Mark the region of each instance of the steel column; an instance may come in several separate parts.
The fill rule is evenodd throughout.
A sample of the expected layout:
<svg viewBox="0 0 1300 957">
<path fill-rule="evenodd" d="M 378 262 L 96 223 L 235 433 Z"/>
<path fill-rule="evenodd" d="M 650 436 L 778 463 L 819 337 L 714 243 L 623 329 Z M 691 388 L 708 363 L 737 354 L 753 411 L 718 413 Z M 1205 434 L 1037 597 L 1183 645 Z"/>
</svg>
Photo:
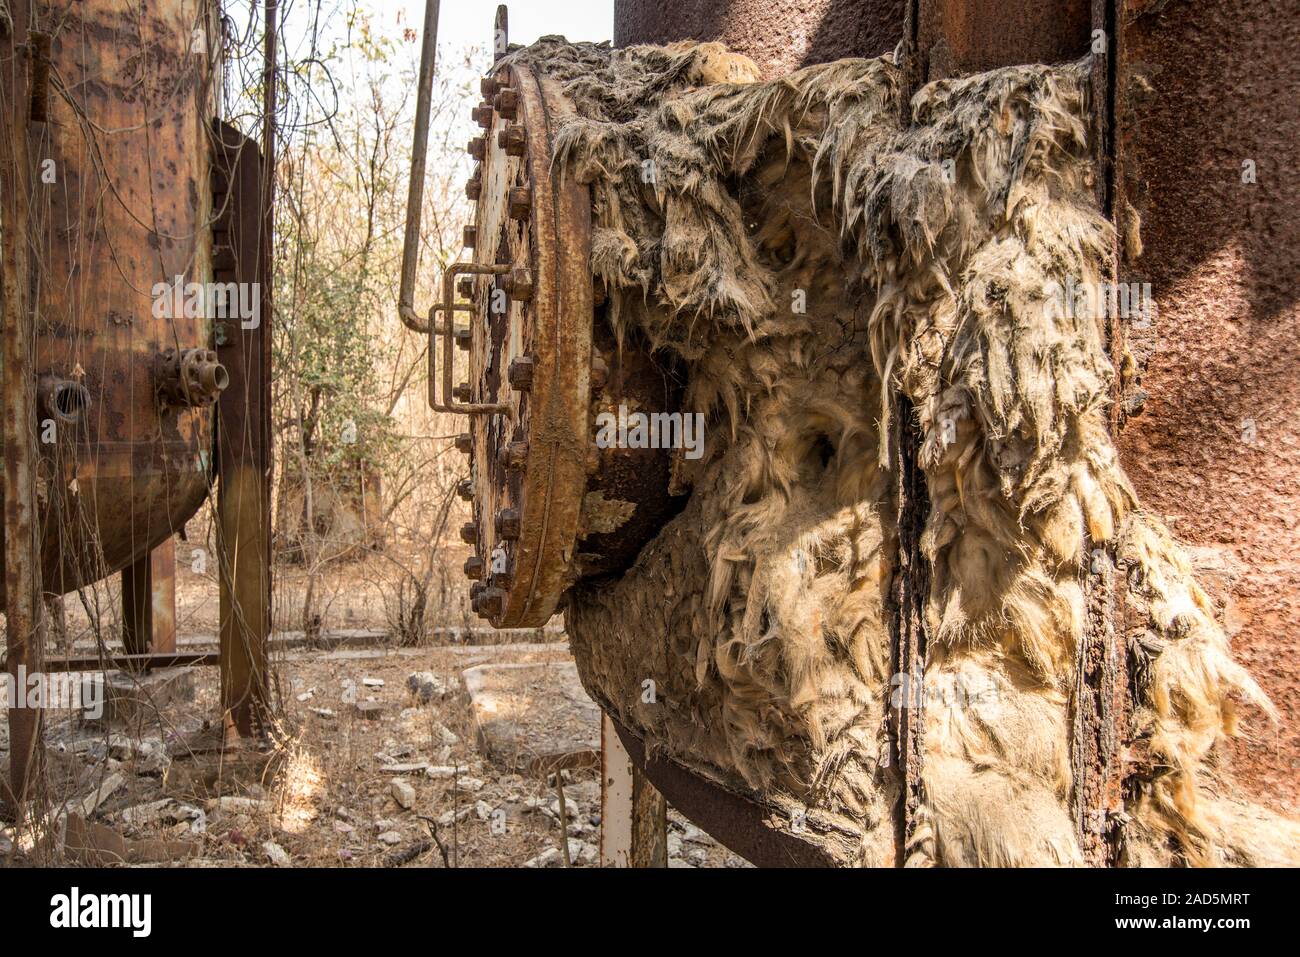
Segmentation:
<svg viewBox="0 0 1300 957">
<path fill-rule="evenodd" d="M 32 61 L 49 48 L 34 32 L 28 3 L 11 3 L 12 33 L 0 28 L 0 74 L 4 78 L 0 118 L 0 220 L 3 224 L 3 334 L 0 340 L 0 367 L 3 377 L 0 396 L 3 402 L 4 570 L 6 589 L 7 667 L 18 697 L 25 690 L 19 676 L 40 675 L 44 625 L 38 519 L 35 496 L 37 466 L 34 359 L 33 277 L 29 260 L 31 237 L 31 193 L 34 183 L 32 156 L 29 151 L 29 124 L 44 124 L 44 106 L 30 98 L 29 70 L 41 71 Z M 19 707 L 9 709 L 10 765 L 8 804 L 17 819 L 31 794 L 41 761 L 41 710 Z"/>
<path fill-rule="evenodd" d="M 121 574 L 122 640 L 127 655 L 143 655 L 150 653 L 174 652 L 176 647 L 175 606 L 175 539 L 169 538 L 162 544 L 123 570 Z"/>
</svg>

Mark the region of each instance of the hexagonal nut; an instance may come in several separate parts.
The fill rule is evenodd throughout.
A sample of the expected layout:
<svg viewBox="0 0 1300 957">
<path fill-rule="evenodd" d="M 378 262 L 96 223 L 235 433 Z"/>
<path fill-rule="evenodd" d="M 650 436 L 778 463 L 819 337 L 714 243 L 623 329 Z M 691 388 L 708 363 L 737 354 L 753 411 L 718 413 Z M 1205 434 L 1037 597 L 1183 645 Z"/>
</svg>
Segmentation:
<svg viewBox="0 0 1300 957">
<path fill-rule="evenodd" d="M 482 580 L 486 568 L 484 560 L 476 556 L 472 556 L 464 562 L 463 570 L 466 577 L 472 580 L 478 581 Z"/>
<path fill-rule="evenodd" d="M 500 90 L 495 96 L 493 103 L 495 110 L 508 120 L 516 120 L 519 100 L 518 90 L 506 87 Z"/>
<path fill-rule="evenodd" d="M 505 276 L 502 282 L 502 287 L 511 298 L 517 301 L 526 302 L 531 300 L 533 295 L 533 282 L 531 271 L 524 267 L 515 267 Z"/>
<path fill-rule="evenodd" d="M 507 374 L 508 382 L 515 391 L 527 392 L 532 388 L 535 364 L 533 357 L 518 357 L 511 361 Z"/>
<path fill-rule="evenodd" d="M 495 520 L 495 527 L 498 538 L 507 541 L 513 541 L 519 538 L 522 528 L 521 516 L 518 510 L 513 508 L 503 508 L 497 514 Z"/>
<path fill-rule="evenodd" d="M 456 346 L 462 350 L 466 351 L 470 349 L 472 342 L 472 330 L 467 326 L 458 326 L 453 331 L 453 336 Z"/>
<path fill-rule="evenodd" d="M 472 398 L 472 392 L 470 384 L 467 381 L 456 386 L 453 391 L 453 397 L 457 402 L 464 403 L 470 403 Z"/>
<path fill-rule="evenodd" d="M 467 544 L 474 545 L 478 544 L 478 529 L 476 523 L 470 522 L 461 526 L 460 533 L 461 540 Z"/>
<path fill-rule="evenodd" d="M 525 155 L 527 148 L 527 132 L 521 124 L 513 123 L 498 132 L 498 146 L 505 151 L 508 156 L 521 157 Z"/>
<path fill-rule="evenodd" d="M 472 110 L 471 115 L 474 122 L 484 129 L 490 128 L 494 115 L 494 111 L 490 103 L 484 102 Z"/>
<path fill-rule="evenodd" d="M 487 587 L 478 596 L 476 610 L 480 617 L 489 618 L 499 617 L 504 609 L 506 594 L 501 588 Z"/>
<path fill-rule="evenodd" d="M 478 136 L 471 139 L 468 144 L 467 149 L 471 157 L 481 162 L 485 157 L 486 153 L 486 138 L 483 136 Z"/>
<path fill-rule="evenodd" d="M 464 479 L 457 483 L 457 494 L 463 501 L 472 501 L 474 496 L 474 491 L 472 479 Z"/>
<path fill-rule="evenodd" d="M 495 77 L 490 76 L 486 76 L 480 79 L 480 91 L 483 96 L 489 98 L 493 97 L 500 90 L 500 85 Z"/>
<path fill-rule="evenodd" d="M 473 438 L 471 433 L 459 433 L 454 440 L 454 448 L 463 454 L 470 454 L 473 450 Z"/>
<path fill-rule="evenodd" d="M 466 248 L 473 249 L 477 246 L 477 230 L 475 225 L 467 225 L 463 227 L 463 244 Z"/>
<path fill-rule="evenodd" d="M 508 197 L 509 217 L 517 221 L 523 221 L 528 219 L 531 213 L 531 188 L 526 186 L 511 187 Z"/>
<path fill-rule="evenodd" d="M 477 174 L 466 182 L 466 196 L 471 201 L 478 201 L 481 194 L 481 179 Z"/>
<path fill-rule="evenodd" d="M 476 284 L 473 278 L 468 276 L 463 276 L 457 280 L 457 293 L 461 298 L 473 300 L 475 296 L 476 288 Z"/>
</svg>

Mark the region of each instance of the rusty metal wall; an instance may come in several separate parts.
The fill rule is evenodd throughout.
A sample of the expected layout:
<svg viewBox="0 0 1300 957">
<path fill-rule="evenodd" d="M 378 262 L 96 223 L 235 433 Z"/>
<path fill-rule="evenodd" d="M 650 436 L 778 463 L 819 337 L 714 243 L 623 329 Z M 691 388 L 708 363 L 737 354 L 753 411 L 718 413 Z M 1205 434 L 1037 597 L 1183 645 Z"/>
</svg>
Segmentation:
<svg viewBox="0 0 1300 957">
<path fill-rule="evenodd" d="M 1159 314 L 1152 332 L 1129 335 L 1129 347 L 1142 372 L 1129 386 L 1129 399 L 1146 394 L 1145 408 L 1119 433 L 1123 463 L 1148 508 L 1169 518 L 1178 537 L 1194 549 L 1202 581 L 1224 608 L 1235 652 L 1276 704 L 1283 720 L 1275 729 L 1258 713 L 1246 714 L 1248 735 L 1233 746 L 1236 778 L 1250 794 L 1280 807 L 1300 805 L 1300 598 L 1300 443 L 1300 205 L 1295 152 L 1300 136 L 1300 17 L 1294 4 L 1268 0 L 1127 0 L 1117 117 L 1120 146 L 1120 219 L 1125 255 L 1121 278 L 1151 282 Z M 1247 159 L 1254 163 L 1255 183 L 1242 182 Z"/>
<path fill-rule="evenodd" d="M 174 532 L 198 507 L 207 492 L 211 439 L 211 410 L 172 409 L 161 415 L 155 398 L 153 361 L 164 348 L 208 347 L 210 330 L 206 317 L 155 318 L 153 288 L 159 282 L 208 282 L 212 279 L 207 125 L 215 104 L 212 50 L 218 39 L 215 0 L 86 0 L 48 13 L 40 26 L 52 35 L 51 84 L 42 180 L 34 194 L 45 228 L 45 248 L 37 251 L 39 292 L 36 373 L 82 384 L 91 400 L 77 427 L 56 422 L 56 441 L 40 443 L 45 590 L 61 593 L 130 564 Z"/>
<path fill-rule="evenodd" d="M 683 0 L 669 4 L 656 0 L 615 0 L 614 42 L 617 47 L 637 43 L 666 43 L 683 39 L 718 40 L 751 57 L 769 78 L 809 65 L 851 56 L 876 56 L 893 50 L 903 33 L 905 0 Z"/>
</svg>

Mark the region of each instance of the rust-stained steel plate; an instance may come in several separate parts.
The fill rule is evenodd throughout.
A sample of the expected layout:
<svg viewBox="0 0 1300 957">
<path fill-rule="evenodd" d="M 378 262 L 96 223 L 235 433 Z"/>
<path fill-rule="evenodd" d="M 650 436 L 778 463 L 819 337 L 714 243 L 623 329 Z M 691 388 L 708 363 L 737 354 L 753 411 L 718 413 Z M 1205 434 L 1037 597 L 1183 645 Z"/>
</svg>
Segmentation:
<svg viewBox="0 0 1300 957">
<path fill-rule="evenodd" d="M 590 268 L 591 207 L 587 187 L 552 174 L 553 137 L 568 107 L 555 86 L 521 66 L 500 69 L 483 84 L 490 101 L 476 112 L 484 133 L 470 148 L 481 161 L 476 173 L 478 209 L 471 239 L 475 264 L 510 266 L 509 272 L 466 276 L 463 280 L 472 300 L 469 380 L 458 388 L 460 400 L 477 404 L 500 403 L 507 411 L 472 415 L 472 440 L 460 443 L 470 454 L 474 520 L 463 536 L 478 548 L 474 609 L 497 627 L 540 626 L 550 617 L 567 585 L 592 449 L 589 433 L 593 300 Z"/>
</svg>

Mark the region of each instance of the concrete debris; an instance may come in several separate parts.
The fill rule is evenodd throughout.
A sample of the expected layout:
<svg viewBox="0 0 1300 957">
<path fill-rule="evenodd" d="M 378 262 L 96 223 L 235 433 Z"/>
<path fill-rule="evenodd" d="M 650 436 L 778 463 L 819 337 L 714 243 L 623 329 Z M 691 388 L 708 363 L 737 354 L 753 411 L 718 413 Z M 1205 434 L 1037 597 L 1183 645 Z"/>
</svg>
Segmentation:
<svg viewBox="0 0 1300 957">
<path fill-rule="evenodd" d="M 431 766 L 426 762 L 413 762 L 409 763 L 388 764 L 381 767 L 382 772 L 388 774 L 409 774 L 426 773 Z"/>
<path fill-rule="evenodd" d="M 593 866 L 599 862 L 599 851 L 597 846 L 580 840 L 568 839 L 569 858 L 574 866 Z M 527 868 L 555 868 L 564 866 L 562 851 L 558 848 L 552 847 L 526 862 L 522 865 Z"/>
<path fill-rule="evenodd" d="M 413 786 L 407 781 L 401 778 L 397 778 L 390 783 L 390 792 L 395 801 L 404 809 L 409 809 L 414 805 L 416 798 L 416 792 Z"/>
<path fill-rule="evenodd" d="M 367 720 L 377 720 L 381 719 L 386 709 L 382 703 L 370 700 L 362 702 L 357 702 L 354 706 L 355 713 L 360 717 Z"/>
<path fill-rule="evenodd" d="M 433 731 L 434 736 L 443 746 L 452 746 L 460 743 L 460 737 L 455 733 L 442 724 L 435 724 Z"/>
<path fill-rule="evenodd" d="M 80 800 L 69 804 L 68 811 L 79 811 L 81 816 L 87 819 L 91 818 L 102 804 L 125 784 L 125 778 L 122 774 L 114 772 L 96 783 L 92 792 Z"/>
<path fill-rule="evenodd" d="M 273 841 L 267 841 L 262 845 L 263 849 L 271 863 L 278 867 L 287 867 L 292 866 L 293 861 L 291 857 L 280 845 Z"/>
<path fill-rule="evenodd" d="M 493 760 L 508 767 L 544 772 L 565 768 L 594 767 L 599 763 L 600 710 L 583 689 L 573 662 L 550 663 L 492 664 L 468 668 L 462 673 L 476 727 L 479 747 Z"/>
<path fill-rule="evenodd" d="M 438 817 L 437 821 L 440 826 L 449 826 L 455 821 L 457 822 L 466 820 L 474 811 L 474 806 L 466 806 L 457 811 L 448 810 Z"/>
<path fill-rule="evenodd" d="M 233 796 L 225 796 L 209 801 L 207 807 L 210 812 L 217 811 L 229 814 L 245 814 L 251 816 L 265 816 L 271 809 L 271 805 L 267 802 L 257 799 Z"/>
<path fill-rule="evenodd" d="M 460 681 L 453 676 L 441 677 L 430 671 L 422 671 L 410 674 L 407 679 L 407 687 L 412 696 L 422 705 L 444 700 L 460 691 Z"/>
</svg>

